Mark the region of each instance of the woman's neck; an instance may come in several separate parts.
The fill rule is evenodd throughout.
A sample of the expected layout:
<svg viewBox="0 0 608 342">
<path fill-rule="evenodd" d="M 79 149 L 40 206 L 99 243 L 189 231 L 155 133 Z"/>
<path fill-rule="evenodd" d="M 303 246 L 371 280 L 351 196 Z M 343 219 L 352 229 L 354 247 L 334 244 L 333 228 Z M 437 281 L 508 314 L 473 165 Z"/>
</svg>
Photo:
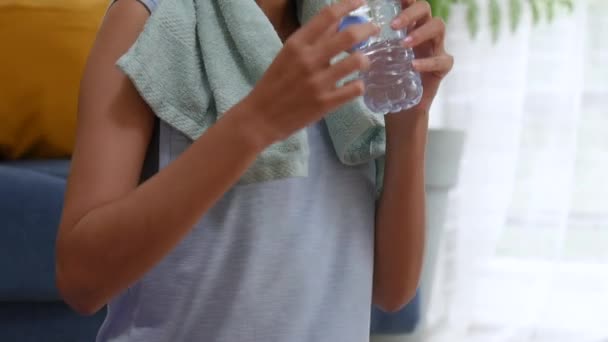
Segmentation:
<svg viewBox="0 0 608 342">
<path fill-rule="evenodd" d="M 282 41 L 284 41 L 294 32 L 299 28 L 296 10 L 296 4 L 295 0 L 256 0 L 256 2 L 268 18 L 274 27 Z"/>
</svg>

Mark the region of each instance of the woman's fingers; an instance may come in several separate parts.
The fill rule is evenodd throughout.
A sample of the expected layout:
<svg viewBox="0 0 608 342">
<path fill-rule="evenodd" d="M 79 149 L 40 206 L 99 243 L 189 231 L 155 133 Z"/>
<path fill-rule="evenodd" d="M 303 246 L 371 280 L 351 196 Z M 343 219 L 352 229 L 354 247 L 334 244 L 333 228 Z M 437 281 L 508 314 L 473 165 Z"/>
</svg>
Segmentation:
<svg viewBox="0 0 608 342">
<path fill-rule="evenodd" d="M 412 62 L 412 65 L 416 71 L 423 73 L 433 73 L 441 75 L 447 74 L 452 68 L 454 64 L 454 60 L 453 56 L 444 53 L 444 54 L 438 56 L 420 59 L 417 59 Z"/>
<path fill-rule="evenodd" d="M 405 29 L 413 23 L 427 20 L 432 17 L 432 13 L 430 5 L 427 1 L 417 1 L 408 7 L 407 7 L 392 21 L 391 25 L 393 29 Z"/>
<path fill-rule="evenodd" d="M 338 32 L 339 32 L 341 21 L 335 23 L 328 28 L 323 34 L 316 39 L 315 43 L 317 43 L 330 39 Z"/>
<path fill-rule="evenodd" d="M 364 24 L 358 24 L 350 26 L 343 31 L 337 33 L 327 39 L 320 42 L 317 46 L 320 53 L 320 57 L 324 62 L 328 62 L 332 58 L 341 53 L 349 50 L 360 43 L 379 33 L 379 27 L 372 23 L 366 23 Z"/>
<path fill-rule="evenodd" d="M 360 52 L 357 52 L 353 54 L 338 62 L 333 65 L 325 72 L 320 76 L 320 81 L 323 84 L 334 85 L 341 80 L 350 75 L 358 71 L 366 70 L 369 68 L 370 64 L 369 58 Z"/>
<path fill-rule="evenodd" d="M 440 45 L 445 35 L 446 30 L 446 26 L 443 20 L 439 18 L 432 18 L 425 23 L 415 29 L 409 33 L 404 42 L 406 47 L 414 47 L 428 41 L 432 41 L 435 43 Z"/>
<path fill-rule="evenodd" d="M 330 28 L 341 21 L 343 17 L 347 15 L 352 11 L 360 7 L 364 4 L 364 0 L 341 0 L 341 1 L 326 7 L 307 24 L 303 26 L 300 30 L 293 34 L 292 38 L 300 44 L 313 44 Z"/>
<path fill-rule="evenodd" d="M 328 92 L 326 97 L 324 101 L 326 108 L 323 109 L 326 111 L 331 111 L 344 104 L 351 101 L 364 94 L 365 88 L 363 81 L 359 80 L 355 80 L 345 84 L 344 86 L 336 88 L 334 91 Z"/>
</svg>

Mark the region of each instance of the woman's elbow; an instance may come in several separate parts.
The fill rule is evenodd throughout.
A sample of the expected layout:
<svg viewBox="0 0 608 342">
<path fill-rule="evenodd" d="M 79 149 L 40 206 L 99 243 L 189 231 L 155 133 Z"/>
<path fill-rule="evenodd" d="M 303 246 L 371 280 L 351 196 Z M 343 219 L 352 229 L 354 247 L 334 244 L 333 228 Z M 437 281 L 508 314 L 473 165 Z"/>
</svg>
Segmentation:
<svg viewBox="0 0 608 342">
<path fill-rule="evenodd" d="M 92 282 L 85 281 L 85 278 L 77 275 L 73 267 L 68 266 L 56 259 L 56 286 L 60 295 L 66 304 L 70 306 L 77 313 L 84 316 L 91 316 L 97 313 L 105 304 L 96 293 L 98 292 L 96 288 L 87 284 Z"/>
<path fill-rule="evenodd" d="M 91 316 L 97 313 L 102 308 L 104 304 L 99 301 L 90 289 L 75 282 L 69 279 L 69 277 L 61 276 L 58 271 L 56 278 L 56 284 L 60 294 L 64 301 L 77 313 L 84 316 Z"/>
<path fill-rule="evenodd" d="M 416 295 L 417 291 L 417 286 L 413 285 L 404 286 L 396 288 L 374 291 L 374 303 L 376 307 L 383 311 L 388 313 L 392 313 L 397 312 L 404 308 Z"/>
</svg>

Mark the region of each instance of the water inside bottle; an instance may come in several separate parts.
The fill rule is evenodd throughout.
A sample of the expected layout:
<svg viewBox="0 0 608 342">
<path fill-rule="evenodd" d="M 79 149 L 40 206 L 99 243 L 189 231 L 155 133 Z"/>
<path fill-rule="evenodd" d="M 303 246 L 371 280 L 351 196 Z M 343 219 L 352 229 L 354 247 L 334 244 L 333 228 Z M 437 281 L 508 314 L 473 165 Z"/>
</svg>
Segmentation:
<svg viewBox="0 0 608 342">
<path fill-rule="evenodd" d="M 406 36 L 406 30 L 393 30 L 390 23 L 401 11 L 401 2 L 397 0 L 368 0 L 366 5 L 352 12 L 349 17 L 345 20 L 343 29 L 350 24 L 365 22 L 372 22 L 380 27 L 380 33 L 354 48 L 368 56 L 371 62 L 370 68 L 366 72 L 361 72 L 359 76 L 365 82 L 366 90 L 363 99 L 368 108 L 375 113 L 384 114 L 406 110 L 420 103 L 423 91 L 420 75 L 411 67 L 414 56 L 412 49 L 404 47 L 402 43 Z"/>
<path fill-rule="evenodd" d="M 396 39 L 392 40 L 375 42 L 359 50 L 370 58 L 371 64 L 368 70 L 360 73 L 360 78 L 364 81 L 366 88 L 363 98 L 364 102 L 371 111 L 383 114 L 402 111 L 411 108 L 419 103 L 422 95 L 422 87 L 419 74 L 413 70 L 412 65 L 413 54 L 410 49 L 405 48 L 402 44 L 402 40 Z"/>
</svg>

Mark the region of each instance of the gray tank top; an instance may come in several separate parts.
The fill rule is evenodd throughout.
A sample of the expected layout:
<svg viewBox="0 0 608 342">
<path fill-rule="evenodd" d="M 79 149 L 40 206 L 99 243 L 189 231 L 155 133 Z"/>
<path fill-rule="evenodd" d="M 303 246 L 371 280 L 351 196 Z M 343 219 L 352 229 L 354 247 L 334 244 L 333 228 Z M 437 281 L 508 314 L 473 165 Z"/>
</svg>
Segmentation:
<svg viewBox="0 0 608 342">
<path fill-rule="evenodd" d="M 310 146 L 309 176 L 234 187 L 210 210 L 205 214 L 187 237 L 162 261 L 135 284 L 108 304 L 108 315 L 97 337 L 97 342 L 165 342 L 169 341 L 246 342 L 270 341 L 285 342 L 358 342 L 369 341 L 369 334 L 374 252 L 375 170 L 373 163 L 356 167 L 345 166 L 337 159 L 324 123 L 318 123 L 307 128 Z M 167 124 L 160 122 L 158 132 L 158 166 L 163 169 L 192 144 L 188 138 Z"/>
</svg>

